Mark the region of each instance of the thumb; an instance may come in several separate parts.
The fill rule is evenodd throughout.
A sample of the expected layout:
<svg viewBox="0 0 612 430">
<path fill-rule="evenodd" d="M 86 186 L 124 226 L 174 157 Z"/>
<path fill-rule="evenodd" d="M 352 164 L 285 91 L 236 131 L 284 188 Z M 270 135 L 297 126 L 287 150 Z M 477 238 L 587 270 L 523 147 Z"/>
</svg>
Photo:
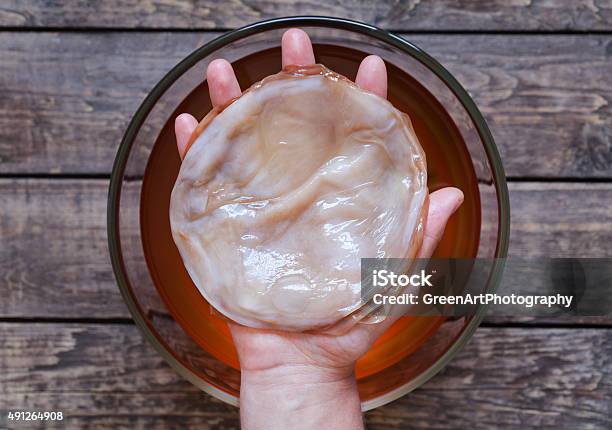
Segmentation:
<svg viewBox="0 0 612 430">
<path fill-rule="evenodd" d="M 422 244 L 416 258 L 429 258 L 433 253 L 443 235 L 447 223 L 452 214 L 458 209 L 464 200 L 464 196 L 461 190 L 453 187 L 446 187 L 434 192 L 430 194 L 430 200 Z"/>
<path fill-rule="evenodd" d="M 460 206 L 464 200 L 464 196 L 461 190 L 453 187 L 446 187 L 434 192 L 430 194 L 430 199 L 423 240 L 421 247 L 416 258 L 430 258 L 443 235 L 447 222 L 452 215 Z M 372 343 L 380 336 L 396 321 L 404 314 L 406 307 L 399 305 L 393 305 L 389 314 L 385 316 L 384 320 L 373 324 L 357 324 L 356 329 L 368 332 L 370 343 Z"/>
</svg>

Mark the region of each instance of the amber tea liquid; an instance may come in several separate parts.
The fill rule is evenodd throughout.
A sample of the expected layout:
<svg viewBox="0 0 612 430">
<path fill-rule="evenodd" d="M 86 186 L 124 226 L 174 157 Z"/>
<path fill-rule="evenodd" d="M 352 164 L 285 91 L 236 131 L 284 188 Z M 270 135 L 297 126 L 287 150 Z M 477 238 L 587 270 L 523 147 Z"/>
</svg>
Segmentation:
<svg viewBox="0 0 612 430">
<path fill-rule="evenodd" d="M 232 367 L 239 369 L 238 359 L 226 322 L 204 299 L 187 274 L 171 235 L 169 216 L 170 195 L 180 167 L 173 129 L 174 119 L 179 113 L 189 112 L 199 120 L 211 109 L 207 85 L 204 81 L 186 98 L 169 118 L 156 141 L 148 162 L 143 180 L 141 200 L 141 225 L 144 251 L 154 284 L 175 319 L 195 342 L 210 354 Z M 464 203 L 448 224 L 435 256 L 468 258 L 476 255 L 480 233 L 480 204 L 476 178 L 468 152 L 460 133 L 442 106 L 425 88 L 409 75 L 388 64 L 389 81 L 388 86 L 389 99 L 395 107 L 409 115 L 420 142 L 426 153 L 430 191 L 451 185 L 460 188 L 466 197 Z M 436 331 L 444 319 L 435 317 L 403 317 L 388 330 L 358 362 L 356 370 L 358 378 L 368 376 L 392 365 L 413 352 Z M 243 90 L 266 76 L 280 71 L 280 48 L 273 48 L 246 57 L 232 64 Z M 315 45 L 316 60 L 354 81 L 359 63 L 366 53 L 342 47 L 327 45 Z"/>
</svg>

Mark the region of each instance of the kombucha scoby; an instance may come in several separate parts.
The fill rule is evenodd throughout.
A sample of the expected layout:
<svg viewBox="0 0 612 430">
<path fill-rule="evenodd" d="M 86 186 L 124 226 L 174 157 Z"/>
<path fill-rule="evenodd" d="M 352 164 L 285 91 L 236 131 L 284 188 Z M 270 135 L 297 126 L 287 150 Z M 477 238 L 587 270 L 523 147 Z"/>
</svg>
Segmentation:
<svg viewBox="0 0 612 430">
<path fill-rule="evenodd" d="M 203 119 L 193 136 L 172 193 L 170 211 L 172 235 L 191 279 L 209 303 L 231 320 L 253 327 L 304 331 L 333 325 L 364 305 L 361 290 L 361 258 L 413 258 L 420 247 L 428 200 L 426 160 L 409 118 L 385 99 L 361 89 L 347 79 L 320 65 L 288 68 L 257 83 L 223 109 L 213 111 Z"/>
</svg>

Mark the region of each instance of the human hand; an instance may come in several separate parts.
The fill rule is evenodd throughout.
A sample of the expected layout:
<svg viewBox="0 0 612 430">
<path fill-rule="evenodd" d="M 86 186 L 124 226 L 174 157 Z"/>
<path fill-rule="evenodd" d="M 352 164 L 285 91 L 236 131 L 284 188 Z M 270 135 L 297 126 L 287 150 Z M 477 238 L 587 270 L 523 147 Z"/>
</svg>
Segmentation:
<svg viewBox="0 0 612 430">
<path fill-rule="evenodd" d="M 360 422 L 359 402 L 353 373 L 355 361 L 364 354 L 374 342 L 398 317 L 393 317 L 377 324 L 357 324 L 346 333 L 339 335 L 315 333 L 293 333 L 276 330 L 258 330 L 231 323 L 230 327 L 240 360 L 242 374 L 241 405 L 244 427 L 274 427 L 268 420 L 273 416 L 263 412 L 272 406 L 276 419 L 281 418 L 277 412 L 289 403 L 294 410 L 293 414 L 275 422 L 280 428 L 285 426 L 309 428 L 316 425 L 317 418 L 325 419 L 325 427 L 338 428 L 355 428 Z M 430 257 L 442 236 L 447 221 L 463 201 L 463 195 L 459 189 L 447 187 L 431 194 L 423 241 L 418 257 L 423 258 Z M 226 60 L 215 60 L 209 64 L 206 74 L 211 100 L 214 107 L 224 106 L 242 93 L 231 65 Z M 284 33 L 282 40 L 282 67 L 289 65 L 309 65 L 315 62 L 312 45 L 306 33 L 297 29 L 291 29 Z M 387 88 L 387 77 L 385 65 L 379 56 L 367 56 L 360 65 L 355 82 L 361 88 L 386 98 Z M 179 155 L 183 158 L 192 135 L 198 123 L 194 117 L 188 114 L 181 114 L 176 119 L 175 130 Z M 330 425 L 333 418 L 340 420 L 334 425 Z M 340 396 L 345 397 L 340 399 L 341 404 L 334 406 Z M 333 416 L 326 412 L 329 407 Z"/>
</svg>

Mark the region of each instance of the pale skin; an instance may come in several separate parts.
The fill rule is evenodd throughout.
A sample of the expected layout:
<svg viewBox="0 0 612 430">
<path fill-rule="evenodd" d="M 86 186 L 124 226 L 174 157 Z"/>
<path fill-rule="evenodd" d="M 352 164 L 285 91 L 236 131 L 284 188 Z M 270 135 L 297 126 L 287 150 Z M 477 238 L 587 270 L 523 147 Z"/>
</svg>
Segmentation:
<svg viewBox="0 0 612 430">
<path fill-rule="evenodd" d="M 355 363 L 398 317 L 394 316 L 378 324 L 358 324 L 343 335 L 295 333 L 269 330 L 258 330 L 230 323 L 230 328 L 239 356 L 242 374 L 241 381 L 240 412 L 242 429 L 298 429 L 331 428 L 340 430 L 364 428 L 354 371 Z M 462 191 L 448 186 L 431 194 L 423 241 L 417 257 L 426 258 L 431 256 L 442 236 L 448 220 L 463 202 Z M 209 63 L 206 74 L 212 104 L 216 107 L 224 106 L 242 93 L 231 65 L 220 58 Z M 282 37 L 282 66 L 315 64 L 315 59 L 311 42 L 307 34 L 300 29 L 289 29 Z M 373 55 L 367 57 L 361 62 L 355 82 L 361 88 L 386 98 L 387 94 L 387 75 L 385 65 L 381 58 Z M 187 145 L 198 121 L 190 114 L 181 114 L 176 118 L 175 129 L 177 144 L 181 159 L 185 156 Z"/>
</svg>

